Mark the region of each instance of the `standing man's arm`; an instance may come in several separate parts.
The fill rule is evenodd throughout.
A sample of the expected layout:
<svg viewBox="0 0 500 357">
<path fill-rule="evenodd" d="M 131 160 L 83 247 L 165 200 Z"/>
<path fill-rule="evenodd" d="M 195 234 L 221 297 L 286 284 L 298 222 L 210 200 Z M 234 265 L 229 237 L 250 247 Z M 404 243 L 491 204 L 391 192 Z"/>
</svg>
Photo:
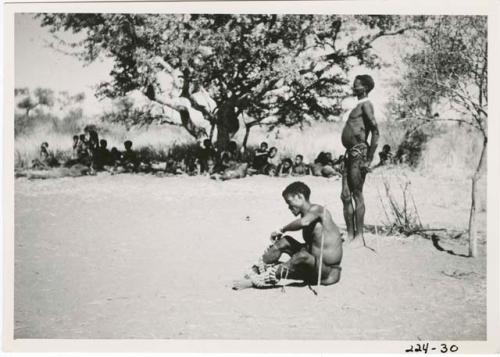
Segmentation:
<svg viewBox="0 0 500 357">
<path fill-rule="evenodd" d="M 368 167 L 373 160 L 377 148 L 379 137 L 379 133 L 378 126 L 375 119 L 374 113 L 373 106 L 371 102 L 365 102 L 362 107 L 363 111 L 363 117 L 366 126 L 369 130 L 371 134 L 371 141 L 368 150 L 367 157 L 367 161 Z"/>
</svg>

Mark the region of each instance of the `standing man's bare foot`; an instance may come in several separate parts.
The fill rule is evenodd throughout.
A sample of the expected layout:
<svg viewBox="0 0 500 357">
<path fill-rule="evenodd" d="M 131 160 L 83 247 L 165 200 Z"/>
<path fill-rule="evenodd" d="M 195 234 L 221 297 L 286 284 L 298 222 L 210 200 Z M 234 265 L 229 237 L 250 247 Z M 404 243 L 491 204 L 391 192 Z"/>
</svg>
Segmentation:
<svg viewBox="0 0 500 357">
<path fill-rule="evenodd" d="M 345 243 L 347 247 L 352 248 L 357 248 L 364 247 L 365 245 L 365 243 L 363 237 L 359 237 L 359 236 L 352 239 L 347 239 Z"/>
</svg>

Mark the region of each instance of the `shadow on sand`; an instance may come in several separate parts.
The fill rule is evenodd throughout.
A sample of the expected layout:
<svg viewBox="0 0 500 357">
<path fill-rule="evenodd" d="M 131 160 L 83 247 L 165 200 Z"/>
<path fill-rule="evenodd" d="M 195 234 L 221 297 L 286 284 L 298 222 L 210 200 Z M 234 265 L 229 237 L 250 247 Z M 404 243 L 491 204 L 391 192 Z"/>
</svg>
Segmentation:
<svg viewBox="0 0 500 357">
<path fill-rule="evenodd" d="M 443 251 L 451 255 L 463 257 L 467 258 L 470 256 L 465 254 L 460 254 L 453 252 L 455 251 L 444 249 L 439 243 L 439 239 L 434 233 L 431 237 L 432 242 L 434 247 L 439 251 Z"/>
</svg>

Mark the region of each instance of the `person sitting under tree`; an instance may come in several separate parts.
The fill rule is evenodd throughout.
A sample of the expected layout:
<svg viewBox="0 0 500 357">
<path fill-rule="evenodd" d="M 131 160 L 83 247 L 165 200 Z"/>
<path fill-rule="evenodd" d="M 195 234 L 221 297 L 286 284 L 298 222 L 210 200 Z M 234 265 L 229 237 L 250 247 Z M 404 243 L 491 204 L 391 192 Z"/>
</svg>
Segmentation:
<svg viewBox="0 0 500 357">
<path fill-rule="evenodd" d="M 256 170 L 256 173 L 263 174 L 264 172 L 265 167 L 267 164 L 268 154 L 269 156 L 268 150 L 268 146 L 267 142 L 262 142 L 259 147 L 255 152 L 253 161 L 252 165 L 252 169 Z"/>
<path fill-rule="evenodd" d="M 124 146 L 125 150 L 122 154 L 122 164 L 124 167 L 125 171 L 132 172 L 137 172 L 139 161 L 136 153 L 132 148 L 133 144 L 131 140 L 127 140 L 124 142 Z"/>
<path fill-rule="evenodd" d="M 198 158 L 200 165 L 200 173 L 210 173 L 209 170 L 209 163 L 214 161 L 216 158 L 216 152 L 214 148 L 210 139 L 205 139 L 203 142 L 203 146 L 199 148 Z"/>
<path fill-rule="evenodd" d="M 383 150 L 379 152 L 379 157 L 380 161 L 379 162 L 374 168 L 377 167 L 384 166 L 389 164 L 392 163 L 393 158 L 393 154 L 392 154 L 390 145 L 386 144 L 385 144 L 382 149 Z"/>
<path fill-rule="evenodd" d="M 286 187 L 282 195 L 292 214 L 299 217 L 271 234 L 272 243 L 245 277 L 241 280 L 235 281 L 233 285 L 234 291 L 252 287 L 261 288 L 276 286 L 281 279 L 288 279 L 301 280 L 308 284 L 316 284 L 319 280 L 322 285 L 331 285 L 336 283 L 340 280 L 341 270 L 340 264 L 342 259 L 342 241 L 340 231 L 332 219 L 330 212 L 324 207 L 310 202 L 311 189 L 302 182 L 294 182 Z M 289 236 L 283 234 L 293 231 L 302 231 L 303 244 Z M 279 262 L 282 254 L 290 255 L 290 259 L 285 262 Z"/>
<path fill-rule="evenodd" d="M 342 176 L 342 190 L 341 197 L 343 204 L 344 216 L 347 229 L 347 242 L 360 241 L 364 244 L 364 225 L 365 207 L 363 193 L 363 187 L 366 175 L 370 170 L 370 165 L 372 161 L 376 150 L 379 137 L 379 133 L 377 124 L 375 120 L 373 106 L 368 97 L 369 92 L 374 88 L 374 82 L 371 76 L 367 75 L 360 75 L 355 78 L 353 85 L 353 93 L 358 99 L 358 104 L 350 113 L 341 136 L 342 143 L 346 149 L 344 170 Z M 371 141 L 369 146 L 367 141 L 371 133 Z"/>
<path fill-rule="evenodd" d="M 308 175 L 309 173 L 309 166 L 303 162 L 303 155 L 299 154 L 297 155 L 296 155 L 292 170 L 292 175 L 297 176 Z"/>
<path fill-rule="evenodd" d="M 291 175 L 293 167 L 293 163 L 291 159 L 290 158 L 286 158 L 284 159 L 283 159 L 278 169 L 278 176 L 281 177 L 285 177 Z"/>
</svg>

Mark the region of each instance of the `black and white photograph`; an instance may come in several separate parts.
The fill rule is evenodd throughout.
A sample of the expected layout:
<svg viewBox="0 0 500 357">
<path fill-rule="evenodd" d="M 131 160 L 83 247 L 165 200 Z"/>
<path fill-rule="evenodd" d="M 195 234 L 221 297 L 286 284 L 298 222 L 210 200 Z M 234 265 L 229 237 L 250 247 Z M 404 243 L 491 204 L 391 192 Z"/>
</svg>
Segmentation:
<svg viewBox="0 0 500 357">
<path fill-rule="evenodd" d="M 318 3 L 301 3 L 300 11 L 279 11 L 262 1 L 250 6 L 229 2 L 199 7 L 162 4 L 137 10 L 125 3 L 103 11 L 97 3 L 75 11 L 69 6 L 46 8 L 26 5 L 8 13 L 12 43 L 11 84 L 4 89 L 9 116 L 4 117 L 4 143 L 13 142 L 10 149 L 4 145 L 4 182 L 14 185 L 3 193 L 12 205 L 4 228 L 7 306 L 4 310 L 4 340 L 11 346 L 28 341 L 89 340 L 138 341 L 254 341 L 252 351 L 265 352 L 266 342 L 346 341 L 351 351 L 363 352 L 363 342 L 403 341 L 394 352 L 449 353 L 472 351 L 462 341 L 476 343 L 477 352 L 499 352 L 492 336 L 498 331 L 498 226 L 497 178 L 489 180 L 499 160 L 490 155 L 496 140 L 489 125 L 490 18 L 487 5 L 466 13 L 398 11 L 362 11 L 359 3 L 352 11 L 335 11 L 335 3 L 322 10 Z"/>
</svg>

